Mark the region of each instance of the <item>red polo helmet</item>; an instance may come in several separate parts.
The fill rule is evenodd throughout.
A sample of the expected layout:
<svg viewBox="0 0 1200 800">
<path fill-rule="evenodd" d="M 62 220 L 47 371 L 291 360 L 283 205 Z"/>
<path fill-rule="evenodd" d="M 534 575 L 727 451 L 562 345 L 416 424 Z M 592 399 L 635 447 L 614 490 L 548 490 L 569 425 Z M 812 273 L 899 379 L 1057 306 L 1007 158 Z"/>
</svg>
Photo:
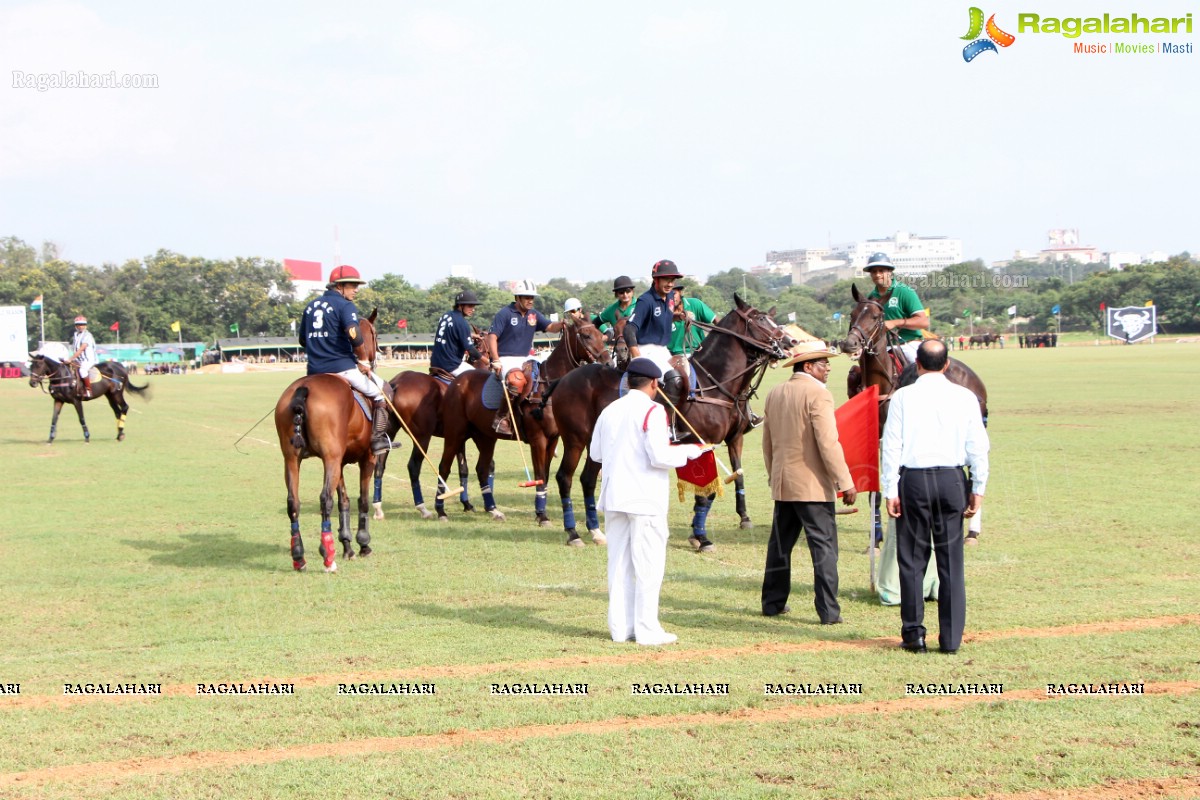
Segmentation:
<svg viewBox="0 0 1200 800">
<path fill-rule="evenodd" d="M 88 321 L 85 316 L 79 314 L 74 320 L 74 325 L 89 325 Z"/>
<path fill-rule="evenodd" d="M 352 266 L 347 265 L 343 265 L 334 268 L 330 275 L 330 283 L 335 283 L 366 284 L 365 280 L 361 278 L 360 274 L 357 269 Z"/>
</svg>

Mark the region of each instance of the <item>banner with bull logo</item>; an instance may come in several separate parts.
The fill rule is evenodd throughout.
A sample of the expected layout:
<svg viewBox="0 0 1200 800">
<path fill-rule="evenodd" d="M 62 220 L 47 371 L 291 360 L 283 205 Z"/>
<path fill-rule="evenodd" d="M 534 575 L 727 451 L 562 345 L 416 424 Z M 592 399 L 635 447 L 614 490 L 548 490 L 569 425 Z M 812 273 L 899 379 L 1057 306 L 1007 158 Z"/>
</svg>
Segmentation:
<svg viewBox="0 0 1200 800">
<path fill-rule="evenodd" d="M 1156 332 L 1156 305 L 1138 307 L 1106 308 L 1106 329 L 1107 335 L 1113 338 L 1130 343 L 1135 343 L 1144 339 L 1154 336 Z"/>
</svg>

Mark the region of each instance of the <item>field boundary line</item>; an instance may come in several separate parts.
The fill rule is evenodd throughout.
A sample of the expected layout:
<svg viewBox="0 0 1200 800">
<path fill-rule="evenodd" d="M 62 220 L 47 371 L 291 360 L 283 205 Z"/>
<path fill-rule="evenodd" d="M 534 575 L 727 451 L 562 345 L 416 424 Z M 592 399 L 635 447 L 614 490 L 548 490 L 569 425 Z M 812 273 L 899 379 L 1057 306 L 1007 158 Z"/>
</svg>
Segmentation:
<svg viewBox="0 0 1200 800">
<path fill-rule="evenodd" d="M 729 648 L 641 650 L 612 654 L 573 656 L 525 661 L 451 665 L 432 665 L 399 669 L 302 675 L 294 677 L 239 678 L 211 677 L 189 683 L 163 685 L 161 695 L 108 694 L 59 695 L 35 694 L 0 697 L 0 711 L 52 707 L 70 707 L 91 703 L 147 702 L 166 696 L 196 696 L 196 683 L 209 683 L 229 680 L 246 683 L 293 683 L 297 688 L 331 686 L 341 683 L 426 682 L 437 679 L 461 679 L 502 672 L 522 672 L 630 664 L 664 664 L 757 655 L 785 655 L 815 652 L 867 649 L 895 650 L 900 637 L 878 637 L 858 640 L 812 640 L 800 642 L 766 642 Z M 1024 628 L 966 633 L 964 644 L 980 643 L 1018 638 L 1053 638 L 1118 633 L 1200 623 L 1200 614 L 1186 614 L 1034 628 Z M 130 677 L 111 682 L 135 682 Z"/>
<path fill-rule="evenodd" d="M 779 723 L 876 714 L 956 710 L 972 706 L 1014 701 L 1059 702 L 1064 698 L 1048 698 L 1044 690 L 1026 689 L 995 695 L 924 696 L 893 700 L 811 705 L 791 703 L 769 708 L 741 708 L 725 712 L 702 712 L 668 715 L 623 716 L 586 722 L 542 724 L 475 730 L 459 730 L 443 733 L 370 738 L 237 751 L 197 751 L 175 756 L 147 757 L 56 766 L 0 775 L 0 787 L 40 787 L 50 782 L 88 781 L 180 773 L 203 769 L 255 766 L 294 760 L 384 754 L 477 744 L 508 744 L 538 738 L 557 738 L 575 735 L 598 735 L 639 730 L 665 730 L 683 727 L 754 723 Z M 1200 689 L 1200 680 L 1146 684 L 1145 695 L 1164 696 L 1186 694 Z"/>
</svg>

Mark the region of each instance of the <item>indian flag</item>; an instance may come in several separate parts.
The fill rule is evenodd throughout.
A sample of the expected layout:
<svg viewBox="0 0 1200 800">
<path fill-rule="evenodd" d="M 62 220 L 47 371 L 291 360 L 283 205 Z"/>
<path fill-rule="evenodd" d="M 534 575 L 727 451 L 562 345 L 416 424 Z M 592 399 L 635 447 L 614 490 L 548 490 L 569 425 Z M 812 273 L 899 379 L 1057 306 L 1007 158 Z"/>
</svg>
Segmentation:
<svg viewBox="0 0 1200 800">
<path fill-rule="evenodd" d="M 41 310 L 43 306 L 43 295 L 39 294 L 33 301 L 30 305 L 31 310 Z"/>
</svg>

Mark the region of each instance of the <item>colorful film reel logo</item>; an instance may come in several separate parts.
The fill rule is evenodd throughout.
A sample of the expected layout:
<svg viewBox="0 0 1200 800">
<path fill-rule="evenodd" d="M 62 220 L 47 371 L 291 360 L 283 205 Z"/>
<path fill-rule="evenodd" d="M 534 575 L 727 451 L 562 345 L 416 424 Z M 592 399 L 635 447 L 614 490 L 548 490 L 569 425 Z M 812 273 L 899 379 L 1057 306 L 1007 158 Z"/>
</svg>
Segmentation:
<svg viewBox="0 0 1200 800">
<path fill-rule="evenodd" d="M 960 37 L 965 40 L 972 40 L 963 48 L 963 55 L 964 61 L 969 62 L 982 53 L 987 51 L 998 52 L 997 47 L 1008 47 L 1015 41 L 1015 37 L 999 28 L 996 23 L 994 14 L 988 18 L 985 25 L 983 11 L 977 7 L 969 7 L 969 29 L 966 35 Z M 986 37 L 981 38 L 981 34 L 986 32 Z"/>
</svg>

